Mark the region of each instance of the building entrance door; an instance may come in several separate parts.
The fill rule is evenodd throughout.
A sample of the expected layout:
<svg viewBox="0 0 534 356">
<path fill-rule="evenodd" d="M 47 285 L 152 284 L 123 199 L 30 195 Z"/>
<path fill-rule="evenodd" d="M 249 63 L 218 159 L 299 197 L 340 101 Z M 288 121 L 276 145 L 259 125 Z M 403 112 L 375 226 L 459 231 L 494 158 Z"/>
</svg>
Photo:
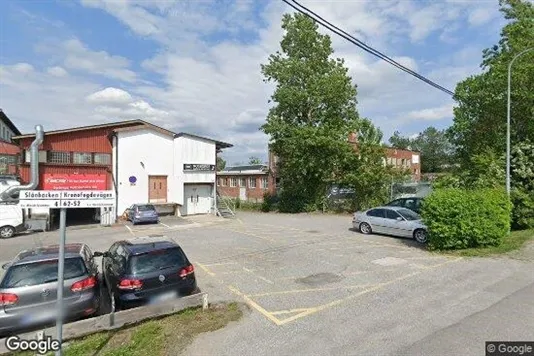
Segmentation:
<svg viewBox="0 0 534 356">
<path fill-rule="evenodd" d="M 163 203 L 167 202 L 167 176 L 149 176 L 149 203 Z"/>
</svg>

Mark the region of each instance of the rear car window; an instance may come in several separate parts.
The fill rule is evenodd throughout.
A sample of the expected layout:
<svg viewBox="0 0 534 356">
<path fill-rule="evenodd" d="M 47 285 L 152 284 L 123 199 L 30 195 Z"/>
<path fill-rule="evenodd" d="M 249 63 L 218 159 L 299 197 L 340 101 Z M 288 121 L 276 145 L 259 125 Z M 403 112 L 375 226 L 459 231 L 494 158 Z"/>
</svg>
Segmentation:
<svg viewBox="0 0 534 356">
<path fill-rule="evenodd" d="M 152 205 L 140 205 L 137 210 L 140 211 L 155 211 L 155 207 Z"/>
<path fill-rule="evenodd" d="M 130 260 L 130 272 L 133 274 L 141 274 L 148 273 L 173 267 L 184 267 L 187 263 L 186 256 L 180 248 L 171 248 L 156 250 L 146 253 L 132 256 Z"/>
<path fill-rule="evenodd" d="M 57 281 L 58 277 L 58 260 L 51 260 L 47 261 L 42 261 L 13 266 L 8 269 L 2 283 L 1 288 L 13 288 L 27 286 L 32 286 Z M 80 277 L 86 274 L 87 272 L 84 262 L 81 258 L 69 258 L 65 260 L 64 269 L 64 279 L 68 279 Z"/>
<path fill-rule="evenodd" d="M 399 209 L 398 211 L 406 220 L 410 221 L 419 220 L 421 219 L 420 215 L 419 215 L 411 210 L 407 209 Z"/>
</svg>

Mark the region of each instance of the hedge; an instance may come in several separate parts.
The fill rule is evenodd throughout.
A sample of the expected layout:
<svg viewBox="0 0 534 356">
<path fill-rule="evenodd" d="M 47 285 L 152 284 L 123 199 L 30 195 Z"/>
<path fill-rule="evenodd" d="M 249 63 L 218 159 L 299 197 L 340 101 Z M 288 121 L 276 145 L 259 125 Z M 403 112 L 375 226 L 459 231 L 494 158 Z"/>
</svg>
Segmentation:
<svg viewBox="0 0 534 356">
<path fill-rule="evenodd" d="M 434 190 L 424 201 L 421 214 L 424 223 L 428 229 L 428 249 L 458 249 L 500 245 L 503 239 L 510 231 L 512 205 L 504 190 L 498 189 L 482 189 L 468 190 L 456 188 L 447 188 Z"/>
<path fill-rule="evenodd" d="M 534 228 L 534 191 L 530 191 L 530 192 L 525 189 L 514 189 L 512 192 L 512 201 L 513 205 L 512 216 L 512 229 L 518 230 L 529 229 Z"/>
</svg>

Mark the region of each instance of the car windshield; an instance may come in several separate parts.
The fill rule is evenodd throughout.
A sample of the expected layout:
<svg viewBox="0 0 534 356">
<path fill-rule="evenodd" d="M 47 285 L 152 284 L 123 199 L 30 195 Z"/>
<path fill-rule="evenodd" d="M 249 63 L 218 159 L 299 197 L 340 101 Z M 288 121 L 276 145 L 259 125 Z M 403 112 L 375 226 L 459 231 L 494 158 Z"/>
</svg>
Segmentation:
<svg viewBox="0 0 534 356">
<path fill-rule="evenodd" d="M 42 261 L 18 265 L 15 265 L 9 268 L 1 285 L 1 288 L 13 288 L 27 286 L 32 286 L 57 281 L 58 275 L 58 260 L 48 260 L 46 261 Z M 83 260 L 80 258 L 69 258 L 65 260 L 64 269 L 64 279 L 69 279 L 83 276 L 87 272 Z"/>
<path fill-rule="evenodd" d="M 174 267 L 182 267 L 186 265 L 187 261 L 185 256 L 181 249 L 177 248 L 170 248 L 166 249 L 161 249 L 138 255 L 132 256 L 130 263 L 130 269 L 132 274 L 141 274 L 148 273 Z"/>
<path fill-rule="evenodd" d="M 410 221 L 419 220 L 421 219 L 420 215 L 419 215 L 411 210 L 407 209 L 400 209 L 396 211 L 407 220 Z"/>
<path fill-rule="evenodd" d="M 155 211 L 155 207 L 152 205 L 141 205 L 137 207 L 138 211 Z"/>
</svg>

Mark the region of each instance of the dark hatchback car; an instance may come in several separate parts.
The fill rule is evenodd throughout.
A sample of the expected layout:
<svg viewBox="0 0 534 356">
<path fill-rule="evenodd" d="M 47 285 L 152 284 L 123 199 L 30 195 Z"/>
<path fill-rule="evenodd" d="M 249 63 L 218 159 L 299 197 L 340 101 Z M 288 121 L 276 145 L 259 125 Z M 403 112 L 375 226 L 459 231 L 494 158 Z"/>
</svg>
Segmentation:
<svg viewBox="0 0 534 356">
<path fill-rule="evenodd" d="M 421 210 L 422 203 L 424 199 L 420 197 L 406 197 L 402 198 L 396 199 L 385 205 L 390 206 L 401 207 L 409 209 L 419 214 L 420 214 Z"/>
<path fill-rule="evenodd" d="M 132 222 L 132 224 L 145 223 L 159 223 L 159 215 L 154 205 L 150 204 L 135 204 L 129 207 L 127 211 L 127 216 L 128 220 Z"/>
<path fill-rule="evenodd" d="M 59 249 L 57 245 L 53 245 L 20 252 L 13 261 L 2 266 L 6 271 L 0 283 L 0 334 L 6 334 L 51 323 L 55 320 L 57 314 L 58 266 L 58 255 Z M 98 313 L 101 297 L 98 267 L 88 246 L 80 243 L 72 243 L 65 246 L 63 303 L 65 320 L 77 319 Z"/>
<path fill-rule="evenodd" d="M 105 283 L 109 290 L 116 309 L 122 309 L 193 294 L 197 292 L 197 285 L 193 266 L 179 245 L 167 238 L 141 237 L 114 243 L 108 251 L 104 253 L 102 266 Z"/>
</svg>

